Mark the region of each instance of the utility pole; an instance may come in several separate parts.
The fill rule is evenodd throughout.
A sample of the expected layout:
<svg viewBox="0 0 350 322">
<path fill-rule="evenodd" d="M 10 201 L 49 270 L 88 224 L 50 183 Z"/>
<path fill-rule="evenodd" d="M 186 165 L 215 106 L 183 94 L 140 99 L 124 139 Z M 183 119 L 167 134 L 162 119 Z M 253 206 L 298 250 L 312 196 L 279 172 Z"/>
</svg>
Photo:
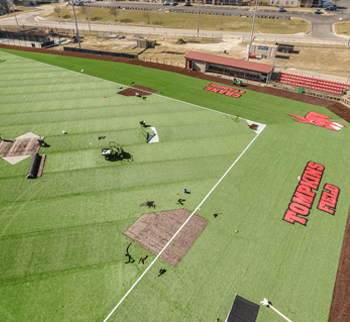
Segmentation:
<svg viewBox="0 0 350 322">
<path fill-rule="evenodd" d="M 14 5 L 13 2 L 11 0 L 7 0 L 7 3 L 10 11 L 11 7 L 15 6 Z M 16 9 L 13 9 L 13 11 L 17 25 L 18 27 L 19 25 L 16 15 L 15 10 Z"/>
<path fill-rule="evenodd" d="M 200 6 L 199 3 L 201 2 L 198 2 L 197 11 L 197 39 L 199 36 L 199 10 Z"/>
<path fill-rule="evenodd" d="M 76 30 L 76 36 L 78 41 L 79 47 L 79 49 L 81 49 L 80 38 L 79 39 L 78 25 L 77 23 L 75 11 L 74 0 L 72 0 L 73 13 L 75 22 Z"/>
<path fill-rule="evenodd" d="M 255 22 L 257 10 L 258 0 L 256 0 L 256 4 L 255 9 L 253 20 L 251 35 L 248 49 L 247 61 L 249 61 L 250 52 L 253 36 L 253 34 Z"/>
<path fill-rule="evenodd" d="M 267 82 L 266 84 L 268 85 L 270 83 L 272 74 L 275 66 L 275 62 L 277 54 L 279 47 L 279 43 L 275 49 L 275 53 L 272 65 L 272 67 L 273 65 L 272 70 L 269 76 L 268 77 Z"/>
<path fill-rule="evenodd" d="M 88 22 L 89 31 L 91 32 L 90 22 L 89 19 L 88 8 L 89 7 L 85 6 L 85 3 L 84 6 L 86 11 Z"/>
</svg>

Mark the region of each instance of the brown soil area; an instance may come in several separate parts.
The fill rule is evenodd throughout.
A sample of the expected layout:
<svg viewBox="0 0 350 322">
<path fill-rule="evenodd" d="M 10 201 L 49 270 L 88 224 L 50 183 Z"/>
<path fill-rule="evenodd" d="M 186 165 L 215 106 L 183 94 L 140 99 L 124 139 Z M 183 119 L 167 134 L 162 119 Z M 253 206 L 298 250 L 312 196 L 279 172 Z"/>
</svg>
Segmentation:
<svg viewBox="0 0 350 322">
<path fill-rule="evenodd" d="M 142 246 L 156 255 L 158 255 L 160 252 L 192 213 L 184 209 L 176 209 L 167 211 L 144 214 L 130 227 L 124 232 L 124 235 L 130 238 Z M 164 260 L 173 266 L 176 267 L 209 222 L 205 219 L 194 214 L 191 218 L 174 239 L 160 256 Z"/>
<path fill-rule="evenodd" d="M 350 313 L 350 303 L 349 299 L 350 291 L 349 292 L 350 286 L 350 207 L 345 231 L 342 249 L 340 258 L 336 280 L 333 295 L 330 313 L 328 322 L 342 322 L 349 321 Z"/>
<path fill-rule="evenodd" d="M 350 315 L 350 226 L 349 213 L 339 265 L 337 277 L 335 284 L 332 303 L 329 318 L 329 322 L 346 321 Z M 215 77 L 202 74 L 202 73 L 189 70 L 183 68 L 136 60 L 121 58 L 94 55 L 69 52 L 53 51 L 42 49 L 4 45 L 0 45 L 0 48 L 5 48 L 17 50 L 29 51 L 68 56 L 88 58 L 92 59 L 113 61 L 143 66 L 151 68 L 165 70 L 203 79 L 224 84 L 232 85 L 231 81 Z M 255 91 L 286 98 L 308 103 L 325 107 L 346 121 L 350 123 L 350 109 L 346 107 L 341 103 L 290 92 L 274 88 L 257 86 L 247 84 L 245 88 Z"/>
<path fill-rule="evenodd" d="M 145 87 L 138 85 L 133 85 L 133 86 L 117 93 L 126 96 L 135 96 L 137 93 L 141 95 L 142 96 L 151 95 L 151 94 L 156 92 L 156 90 L 155 90 Z"/>
<path fill-rule="evenodd" d="M 0 157 L 8 157 L 26 155 L 32 155 L 37 152 L 39 151 L 40 147 L 39 142 L 38 144 L 37 138 L 25 138 L 21 139 L 18 138 L 11 140 L 4 140 L 0 141 Z M 44 137 L 40 137 L 41 140 Z"/>
</svg>

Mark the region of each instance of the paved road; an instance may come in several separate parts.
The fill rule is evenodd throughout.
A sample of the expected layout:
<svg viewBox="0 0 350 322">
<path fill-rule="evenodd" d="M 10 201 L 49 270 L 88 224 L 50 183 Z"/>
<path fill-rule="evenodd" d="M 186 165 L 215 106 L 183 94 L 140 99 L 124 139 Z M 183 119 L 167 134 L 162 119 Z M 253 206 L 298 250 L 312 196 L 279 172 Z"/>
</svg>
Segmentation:
<svg viewBox="0 0 350 322">
<path fill-rule="evenodd" d="M 279 15 L 282 17 L 301 16 L 312 23 L 312 27 L 310 32 L 306 34 L 302 33 L 293 35 L 265 34 L 258 32 L 254 33 L 255 41 L 261 41 L 266 40 L 282 42 L 286 41 L 311 43 L 346 44 L 350 38 L 335 35 L 332 30 L 333 23 L 338 22 L 340 18 L 344 21 L 350 21 L 350 15 L 347 10 L 343 13 L 324 15 L 317 15 L 311 12 L 297 13 L 292 12 L 282 13 L 278 13 L 272 10 L 258 10 L 257 16 L 272 16 L 271 12 L 274 12 L 273 16 Z M 139 33 L 148 33 L 158 35 L 190 36 L 196 36 L 196 31 L 192 30 L 162 28 L 158 27 L 138 26 L 129 26 L 114 24 L 91 23 L 91 30 L 118 33 L 118 32 Z M 39 16 L 45 13 L 53 10 L 54 6 L 46 7 L 37 9 L 38 11 L 25 13 L 17 15 L 18 25 L 33 25 L 57 28 L 75 29 L 74 22 L 66 22 L 45 20 L 41 20 Z M 150 4 L 117 2 L 109 3 L 98 2 L 98 5 L 109 6 L 115 6 L 133 8 L 150 8 L 157 11 L 157 8 L 166 9 L 190 9 L 197 12 L 198 8 L 194 6 L 190 7 L 179 6 L 175 7 L 164 6 L 157 4 Z M 203 37 L 222 36 L 225 41 L 246 39 L 251 36 L 249 32 L 245 33 L 206 31 L 200 31 L 199 35 Z M 234 7 L 214 6 L 200 6 L 199 10 L 203 13 L 214 12 L 218 9 L 228 15 L 231 13 L 253 16 L 254 12 L 248 9 L 240 10 Z M 15 25 L 16 21 L 14 17 L 3 17 L 0 21 L 0 25 Z M 78 23 L 79 29 L 88 30 L 87 22 Z M 96 6 L 96 3 L 92 3 L 91 6 Z M 345 0 L 339 0 L 344 2 Z"/>
<path fill-rule="evenodd" d="M 350 21 L 350 13 L 348 9 L 349 3 L 347 0 L 338 0 L 337 3 L 338 7 L 343 8 L 335 12 L 323 14 L 315 14 L 313 8 L 312 11 L 304 10 L 297 10 L 293 11 L 279 12 L 275 9 L 258 9 L 257 13 L 257 17 L 275 17 L 279 19 L 289 19 L 292 17 L 299 17 L 310 21 L 312 25 L 310 34 L 308 35 L 312 38 L 331 38 L 335 39 L 338 37 L 333 33 L 332 26 L 335 22 L 344 21 Z M 116 7 L 143 10 L 165 10 L 173 12 L 186 12 L 197 13 L 198 9 L 201 14 L 229 15 L 234 16 L 242 16 L 253 17 L 254 13 L 253 9 L 244 7 L 218 6 L 206 5 L 196 6 L 185 6 L 181 5 L 177 6 L 166 6 L 159 4 L 114 2 L 105 1 L 107 2 L 96 2 L 89 4 L 89 6 L 112 7 Z"/>
</svg>

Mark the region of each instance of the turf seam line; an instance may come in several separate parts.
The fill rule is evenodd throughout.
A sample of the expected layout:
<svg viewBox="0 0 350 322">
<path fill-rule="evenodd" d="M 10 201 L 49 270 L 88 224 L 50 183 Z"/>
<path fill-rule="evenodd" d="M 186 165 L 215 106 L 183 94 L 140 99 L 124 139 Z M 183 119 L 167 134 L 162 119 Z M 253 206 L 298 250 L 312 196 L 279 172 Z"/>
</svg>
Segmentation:
<svg viewBox="0 0 350 322">
<path fill-rule="evenodd" d="M 77 197 L 88 197 L 96 194 L 100 194 L 111 193 L 114 191 L 122 192 L 122 193 L 134 191 L 134 187 L 127 187 L 129 188 L 124 188 L 116 189 L 114 188 L 101 191 L 97 193 L 89 191 L 91 192 L 72 193 L 72 194 L 49 197 L 46 198 L 47 201 L 53 201 L 53 202 L 63 199 L 61 198 L 70 199 Z M 0 211 L 4 208 L 12 207 L 12 205 L 13 201 L 3 201 L 0 205 Z M 30 200 L 16 201 L 16 204 L 19 204 L 37 202 L 36 198 Z M 148 185 L 140 186 L 141 188 L 135 191 L 142 191 L 144 187 L 148 187 L 159 186 L 159 184 L 151 184 L 153 185 Z M 175 184 L 178 184 L 177 180 L 176 182 L 167 183 L 163 183 L 162 186 L 166 187 L 171 186 Z M 210 179 L 196 180 L 193 182 L 211 181 L 214 179 L 212 178 Z M 0 215 L 0 220 L 2 217 L 2 215 Z M 3 217 L 6 218 L 6 216 Z"/>
<path fill-rule="evenodd" d="M 172 100 L 179 102 L 210 111 L 230 116 L 234 116 L 234 115 L 214 110 L 191 103 L 190 103 L 176 99 L 166 96 L 155 93 L 150 93 L 153 95 L 158 96 Z M 38 61 L 25 57 L 18 56 L 20 57 L 27 60 L 50 66 L 59 69 L 66 71 L 69 71 L 76 74 L 81 75 L 83 75 L 82 74 L 76 71 L 75 71 L 61 67 Z M 116 84 L 127 87 L 128 88 L 132 88 L 134 87 L 115 82 L 87 74 L 83 74 L 84 76 L 93 78 L 99 80 L 100 80 L 114 84 Z M 5 52 L 6 54 L 18 57 L 17 55 Z M 238 118 L 248 121 L 252 121 L 241 117 Z M 264 127 L 266 126 L 265 124 Z"/>
<path fill-rule="evenodd" d="M 192 217 L 195 213 L 211 194 L 226 176 L 230 171 L 233 167 L 239 160 L 252 144 L 255 140 L 260 134 L 265 129 L 266 125 L 263 125 L 263 127 L 261 131 L 257 134 L 243 151 L 238 157 L 232 164 L 219 180 L 209 192 L 199 204 L 196 208 L 182 225 L 173 236 L 151 263 L 136 281 L 123 297 L 118 303 L 104 320 L 103 322 L 106 322 L 115 311 L 122 303 L 124 300 L 138 283 L 147 272 L 150 269 L 160 256 L 173 240 L 182 229 Z"/>
</svg>

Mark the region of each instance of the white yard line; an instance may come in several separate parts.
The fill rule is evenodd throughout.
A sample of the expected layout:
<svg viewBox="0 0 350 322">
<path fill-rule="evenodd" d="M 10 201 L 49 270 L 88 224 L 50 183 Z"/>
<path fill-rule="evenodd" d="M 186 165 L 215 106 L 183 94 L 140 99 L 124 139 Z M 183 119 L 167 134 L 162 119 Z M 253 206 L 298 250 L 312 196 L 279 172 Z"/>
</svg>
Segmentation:
<svg viewBox="0 0 350 322">
<path fill-rule="evenodd" d="M 261 125 L 257 134 L 243 151 L 233 163 L 219 180 L 204 198 L 183 224 L 173 236 L 156 257 L 142 274 L 136 281 L 119 302 L 113 309 L 105 319 L 104 322 L 106 322 L 121 304 L 148 271 L 153 265 L 168 246 L 187 223 L 206 200 L 220 183 L 243 155 L 248 149 L 264 129 L 267 126 L 264 124 L 259 124 L 259 128 Z M 163 97 L 179 102 L 210 111 L 218 113 L 229 116 L 233 116 L 233 115 L 197 105 L 190 103 L 181 101 L 176 99 L 153 93 L 151 94 Z M 60 67 L 36 61 L 28 58 L 23 58 L 29 60 L 67 71 L 80 74 L 83 74 L 78 72 L 73 71 Z M 107 80 L 103 79 L 93 76 L 84 74 L 87 76 L 95 79 L 104 81 L 123 86 L 128 88 L 133 86 L 129 86 Z M 249 120 L 239 117 L 239 118 L 244 120 L 248 122 Z"/>
<path fill-rule="evenodd" d="M 192 217 L 195 213 L 211 194 L 233 167 L 248 149 L 263 130 L 266 126 L 267 125 L 263 125 L 263 127 L 261 130 L 253 139 L 238 157 L 233 163 L 219 180 L 213 187 L 191 214 L 189 217 L 178 230 L 164 247 L 156 257 L 142 274 L 136 281 L 128 291 L 119 302 L 113 309 L 105 319 L 104 322 L 106 322 L 111 316 L 115 311 L 122 303 L 129 294 L 143 277 L 147 272 L 150 269 L 160 256 L 173 240 L 182 229 Z"/>
</svg>

